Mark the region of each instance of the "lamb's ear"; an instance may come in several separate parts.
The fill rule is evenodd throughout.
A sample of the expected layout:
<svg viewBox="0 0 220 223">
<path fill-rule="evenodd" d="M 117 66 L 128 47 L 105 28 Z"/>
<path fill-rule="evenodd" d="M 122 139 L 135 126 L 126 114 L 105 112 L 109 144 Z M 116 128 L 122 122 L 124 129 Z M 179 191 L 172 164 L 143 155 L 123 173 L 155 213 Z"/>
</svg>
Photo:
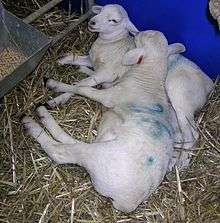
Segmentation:
<svg viewBox="0 0 220 223">
<path fill-rule="evenodd" d="M 138 48 L 131 50 L 126 53 L 123 57 L 122 60 L 122 64 L 124 65 L 128 65 L 139 64 L 143 63 L 144 58 L 145 54 L 145 52 L 143 48 Z"/>
<path fill-rule="evenodd" d="M 94 5 L 96 6 L 92 6 L 92 12 L 96 14 L 99 14 L 101 11 L 103 7 L 104 6 Z"/>
<path fill-rule="evenodd" d="M 168 55 L 174 54 L 178 54 L 186 51 L 186 49 L 184 45 L 180 43 L 173 43 L 175 44 L 170 44 L 168 47 Z"/>
<path fill-rule="evenodd" d="M 136 35 L 140 32 L 139 31 L 132 22 L 128 19 L 127 18 L 126 24 L 126 28 L 131 34 L 135 36 Z"/>
</svg>

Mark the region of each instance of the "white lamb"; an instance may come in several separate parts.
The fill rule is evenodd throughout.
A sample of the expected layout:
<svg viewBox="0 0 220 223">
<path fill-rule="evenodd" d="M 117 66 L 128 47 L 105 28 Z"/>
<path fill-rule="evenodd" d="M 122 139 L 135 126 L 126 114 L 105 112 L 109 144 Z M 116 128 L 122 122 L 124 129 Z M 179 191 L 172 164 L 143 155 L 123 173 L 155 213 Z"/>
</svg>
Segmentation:
<svg viewBox="0 0 220 223">
<path fill-rule="evenodd" d="M 43 129 L 42 127 L 29 117 L 24 117 L 23 122 L 29 133 L 39 142 L 41 146 L 50 157 L 59 164 L 70 163 L 77 164 L 85 167 L 91 176 L 91 180 L 96 190 L 103 195 L 111 198 L 115 208 L 124 212 L 131 212 L 156 189 L 161 182 L 166 172 L 172 157 L 173 147 L 173 133 L 170 121 L 170 108 L 165 90 L 164 83 L 167 72 L 167 59 L 170 54 L 182 52 L 185 48 L 180 44 L 173 44 L 169 47 L 166 39 L 163 34 L 157 31 L 146 31 L 137 35 L 136 39 L 137 49 L 133 49 L 124 55 L 123 62 L 126 65 L 134 65 L 124 75 L 118 84 L 110 88 L 101 90 L 90 87 L 84 87 L 76 85 L 69 85 L 53 81 L 53 85 L 57 92 L 68 92 L 85 96 L 101 103 L 110 109 L 104 115 L 100 125 L 96 142 L 89 144 L 81 142 L 71 137 L 62 130 L 44 107 L 39 107 L 38 111 L 42 122 L 57 141 L 53 140 Z"/>
<path fill-rule="evenodd" d="M 102 6 L 93 6 L 92 11 L 97 15 L 90 19 L 88 25 L 90 31 L 99 33 L 97 40 L 93 44 L 88 56 L 80 56 L 71 54 L 57 61 L 61 64 L 65 64 L 80 65 L 81 69 L 80 70 L 90 76 L 87 78 L 80 81 L 77 85 L 80 86 L 94 86 L 98 84 L 102 84 L 106 88 L 112 86 L 113 81 L 120 79 L 123 74 L 128 70 L 128 67 L 122 65 L 121 61 L 124 54 L 131 49 L 133 49 L 135 46 L 133 38 L 129 36 L 129 32 L 134 35 L 138 33 L 138 31 L 135 27 L 130 21 L 127 13 L 122 6 L 116 4 L 110 5 Z M 67 93 L 54 98 L 47 103 L 52 107 L 59 104 L 64 104 L 73 94 Z M 93 67 L 94 71 L 88 68 L 89 67 Z M 50 86 L 49 81 L 46 85 Z"/>
</svg>

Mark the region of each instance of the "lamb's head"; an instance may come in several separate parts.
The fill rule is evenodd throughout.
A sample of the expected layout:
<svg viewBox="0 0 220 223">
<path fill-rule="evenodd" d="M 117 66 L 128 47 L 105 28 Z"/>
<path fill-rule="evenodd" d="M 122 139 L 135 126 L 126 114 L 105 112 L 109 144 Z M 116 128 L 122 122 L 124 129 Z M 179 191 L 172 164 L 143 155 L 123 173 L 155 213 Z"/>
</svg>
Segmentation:
<svg viewBox="0 0 220 223">
<path fill-rule="evenodd" d="M 100 33 L 101 36 L 104 35 L 109 39 L 112 37 L 110 36 L 114 37 L 122 33 L 131 33 L 135 36 L 138 32 L 137 28 L 133 25 L 129 19 L 128 15 L 124 8 L 122 6 L 115 4 L 108 4 L 110 5 L 100 6 L 94 6 L 92 7 L 92 11 L 97 15 L 90 19 L 88 26 L 90 31 Z"/>
<path fill-rule="evenodd" d="M 163 33 L 162 33 L 158 31 L 151 30 L 147 30 L 149 31 L 140 32 L 135 38 L 136 48 L 132 50 L 131 50 L 125 54 L 123 59 L 122 62 L 124 65 L 143 64 L 145 62 L 151 61 L 153 60 L 157 60 L 161 58 L 167 58 L 169 55 L 174 54 L 181 53 L 185 51 L 185 47 L 181 43 L 177 43 L 169 45 L 167 40 Z"/>
</svg>

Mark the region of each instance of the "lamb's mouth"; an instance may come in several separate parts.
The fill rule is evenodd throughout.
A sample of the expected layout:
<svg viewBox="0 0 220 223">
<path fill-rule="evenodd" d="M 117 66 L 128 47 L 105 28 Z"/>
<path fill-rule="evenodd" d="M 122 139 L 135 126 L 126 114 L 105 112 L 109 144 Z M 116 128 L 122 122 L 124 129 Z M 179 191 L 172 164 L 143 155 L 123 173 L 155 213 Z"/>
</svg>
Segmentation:
<svg viewBox="0 0 220 223">
<path fill-rule="evenodd" d="M 99 30 L 98 29 L 93 27 L 89 25 L 88 27 L 89 31 L 94 32 L 99 32 Z"/>
</svg>

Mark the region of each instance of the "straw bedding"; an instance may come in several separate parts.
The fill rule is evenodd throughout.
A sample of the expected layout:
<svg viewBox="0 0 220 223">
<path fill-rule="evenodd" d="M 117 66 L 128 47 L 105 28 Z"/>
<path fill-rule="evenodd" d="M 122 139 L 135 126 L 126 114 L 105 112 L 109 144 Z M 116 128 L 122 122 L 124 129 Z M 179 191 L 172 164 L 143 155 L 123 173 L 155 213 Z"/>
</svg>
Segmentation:
<svg viewBox="0 0 220 223">
<path fill-rule="evenodd" d="M 104 223 L 127 222 L 131 223 L 142 222 L 193 222 L 216 223 L 220 221 L 220 209 L 219 205 L 220 197 L 220 147 L 219 134 L 220 118 L 219 114 L 220 102 L 220 85 L 217 84 L 206 105 L 197 116 L 197 122 L 200 132 L 200 139 L 192 152 L 193 159 L 189 168 L 185 171 L 181 172 L 176 169 L 166 177 L 156 192 L 133 213 L 126 215 L 115 210 L 107 199 L 101 196 L 93 189 L 88 175 L 83 168 L 73 165 L 55 165 L 32 138 L 26 135 L 20 121 L 22 115 L 27 114 L 36 117 L 35 111 L 36 107 L 48 100 L 52 94 L 44 87 L 43 77 L 51 77 L 68 83 L 72 83 L 86 77 L 77 71 L 77 68 L 70 66 L 58 66 L 56 62 L 57 58 L 70 51 L 85 54 L 89 49 L 96 36 L 87 31 L 86 24 L 82 24 L 61 42 L 51 48 L 33 74 L 17 86 L 0 101 L 0 208 L 0 222 L 20 223 L 35 222 L 45 223 L 68 222 L 97 222 Z M 96 130 L 104 108 L 98 103 L 79 96 L 74 96 L 70 102 L 65 105 L 52 110 L 51 113 L 63 128 L 71 135 L 86 142 L 91 142 L 96 135 Z M 56 8 L 35 23 L 38 28 L 49 34 L 57 34 L 69 21 L 65 15 Z M 36 9 L 33 5 L 37 2 L 41 4 L 46 1 L 20 1 L 20 5 L 11 7 L 10 1 L 5 1 L 8 7 L 18 15 L 22 15 L 22 10 L 26 11 L 26 7 Z M 73 15 L 71 20 L 76 19 Z"/>
</svg>

